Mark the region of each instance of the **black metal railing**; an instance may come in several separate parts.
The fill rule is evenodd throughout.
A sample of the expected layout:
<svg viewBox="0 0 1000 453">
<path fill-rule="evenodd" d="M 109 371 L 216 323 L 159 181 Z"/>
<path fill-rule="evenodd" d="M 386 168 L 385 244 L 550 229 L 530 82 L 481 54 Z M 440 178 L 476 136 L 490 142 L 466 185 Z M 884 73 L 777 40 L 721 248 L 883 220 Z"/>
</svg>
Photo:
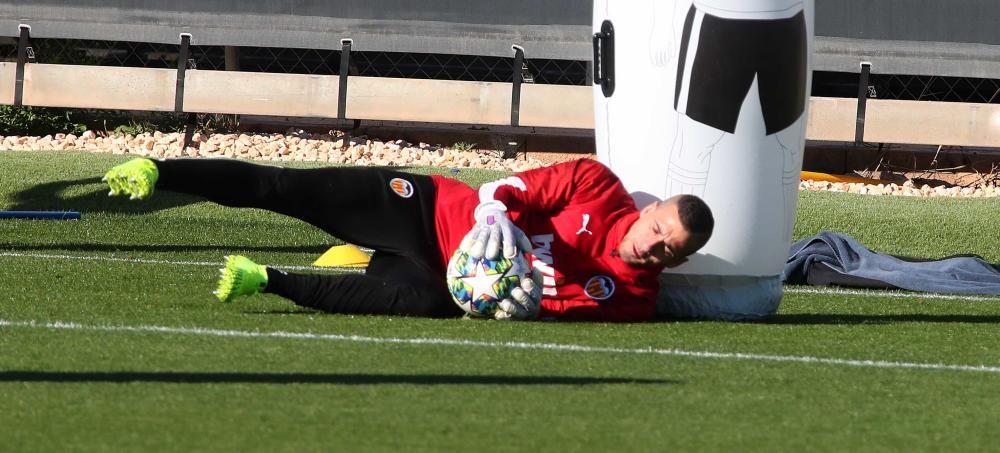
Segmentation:
<svg viewBox="0 0 1000 453">
<path fill-rule="evenodd" d="M 1000 79 L 890 74 L 871 74 L 868 82 L 867 94 L 869 98 L 878 99 L 980 103 L 1000 103 Z M 813 96 L 856 98 L 858 92 L 859 74 L 835 72 L 814 72 L 812 92 Z"/>
<path fill-rule="evenodd" d="M 351 51 L 351 74 L 363 76 L 478 81 L 511 81 L 513 73 L 512 58 L 461 55 Z M 60 39 L 31 39 L 39 63 L 47 63 L 162 68 L 175 68 L 179 45 L 131 42 Z M 310 74 L 339 74 L 340 50 L 251 47 L 238 47 L 237 52 L 237 66 L 241 71 Z M 587 72 L 586 62 L 569 60 L 531 59 L 529 54 L 526 64 L 533 82 L 543 84 L 585 85 Z M 222 70 L 226 68 L 225 48 L 221 46 L 195 46 L 190 46 L 190 56 L 198 70 Z M 0 59 L 11 62 L 16 58 L 17 46 L 15 38 L 0 39 Z"/>
<path fill-rule="evenodd" d="M 351 51 L 351 75 L 448 80 L 508 82 L 513 79 L 512 58 L 465 55 Z M 159 68 L 175 68 L 179 45 L 134 42 L 63 39 L 31 39 L 38 61 L 44 63 L 77 64 Z M 905 100 L 983 103 L 1000 103 L 1000 79 L 889 74 L 872 74 L 868 86 L 869 98 Z M 236 52 L 237 66 L 242 71 L 259 72 L 339 75 L 340 50 L 251 47 L 239 47 Z M 542 84 L 583 85 L 587 83 L 587 62 L 574 60 L 531 59 L 529 53 L 525 62 L 528 82 Z M 859 77 L 857 73 L 826 72 L 816 71 L 813 77 L 812 95 L 816 96 L 853 98 L 857 96 Z M 224 70 L 226 66 L 226 52 L 223 46 L 195 46 L 190 47 L 190 56 L 199 70 Z M 0 38 L 0 60 L 14 61 L 17 54 L 16 37 Z"/>
</svg>

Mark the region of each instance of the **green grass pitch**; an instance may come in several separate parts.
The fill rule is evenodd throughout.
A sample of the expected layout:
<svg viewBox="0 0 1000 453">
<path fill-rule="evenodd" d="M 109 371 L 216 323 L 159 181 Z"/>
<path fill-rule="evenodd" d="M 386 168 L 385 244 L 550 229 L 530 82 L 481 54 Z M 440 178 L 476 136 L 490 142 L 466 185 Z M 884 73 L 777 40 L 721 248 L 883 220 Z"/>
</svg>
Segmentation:
<svg viewBox="0 0 1000 453">
<path fill-rule="evenodd" d="M 107 198 L 98 177 L 127 156 L 37 152 L 0 152 L 0 209 L 75 209 L 83 212 L 82 221 L 0 221 L 0 449 L 7 451 L 770 451 L 990 450 L 1000 444 L 1000 299 L 790 288 L 775 319 L 760 323 L 674 322 L 626 325 L 489 322 L 325 315 L 301 309 L 274 296 L 260 296 L 222 305 L 210 295 L 224 254 L 241 253 L 267 264 L 304 267 L 337 241 L 307 224 L 263 211 L 229 209 L 165 191 L 142 203 Z M 849 233 L 875 250 L 924 257 L 976 252 L 992 262 L 1000 261 L 1000 200 L 883 198 L 827 193 L 801 194 L 795 239 L 828 229 Z M 463 171 L 455 175 L 476 185 L 500 173 Z"/>
</svg>

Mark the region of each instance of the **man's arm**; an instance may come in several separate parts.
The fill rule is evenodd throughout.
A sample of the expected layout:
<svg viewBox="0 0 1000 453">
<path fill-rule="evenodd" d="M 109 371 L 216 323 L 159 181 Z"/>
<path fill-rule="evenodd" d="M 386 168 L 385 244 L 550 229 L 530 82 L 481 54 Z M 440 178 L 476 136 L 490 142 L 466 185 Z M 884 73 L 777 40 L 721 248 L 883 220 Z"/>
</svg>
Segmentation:
<svg viewBox="0 0 1000 453">
<path fill-rule="evenodd" d="M 587 201 L 603 196 L 614 190 L 619 180 L 605 165 L 589 159 L 581 159 L 528 171 L 496 181 L 484 184 L 479 190 L 479 202 L 474 212 L 476 224 L 463 240 L 460 248 L 474 257 L 492 258 L 501 255 L 512 258 L 518 249 L 530 251 L 530 243 L 525 235 L 511 220 L 508 211 L 556 212 L 575 201 Z"/>
<path fill-rule="evenodd" d="M 618 182 L 618 178 L 605 165 L 590 159 L 578 160 L 527 171 L 481 186 L 479 192 L 480 203 L 495 201 L 502 203 L 507 209 L 515 211 L 555 212 L 574 201 L 584 201 L 604 196 L 612 190 Z"/>
</svg>

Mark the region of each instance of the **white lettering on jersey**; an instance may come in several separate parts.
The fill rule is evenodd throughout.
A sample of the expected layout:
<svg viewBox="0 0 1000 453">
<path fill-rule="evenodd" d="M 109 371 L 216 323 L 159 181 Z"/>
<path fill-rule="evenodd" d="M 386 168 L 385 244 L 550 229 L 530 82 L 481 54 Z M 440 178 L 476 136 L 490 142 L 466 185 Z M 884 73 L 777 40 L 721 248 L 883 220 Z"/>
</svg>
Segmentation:
<svg viewBox="0 0 1000 453">
<path fill-rule="evenodd" d="M 532 242 L 533 248 L 532 252 L 535 257 L 546 264 L 550 265 L 553 263 L 551 255 L 551 244 L 554 239 L 554 234 L 545 234 L 543 235 L 535 235 L 530 238 Z"/>
<path fill-rule="evenodd" d="M 557 296 L 555 274 L 551 250 L 551 245 L 554 239 L 554 234 L 533 235 L 531 238 L 533 248 L 532 253 L 535 258 L 531 266 L 543 275 L 543 286 L 542 295 Z"/>
</svg>

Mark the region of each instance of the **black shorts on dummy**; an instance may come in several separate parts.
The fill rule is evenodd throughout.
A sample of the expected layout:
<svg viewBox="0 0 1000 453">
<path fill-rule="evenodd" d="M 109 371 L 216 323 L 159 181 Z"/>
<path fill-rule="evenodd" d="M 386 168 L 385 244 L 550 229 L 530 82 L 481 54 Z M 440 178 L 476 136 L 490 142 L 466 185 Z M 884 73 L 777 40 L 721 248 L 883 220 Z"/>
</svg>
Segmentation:
<svg viewBox="0 0 1000 453">
<path fill-rule="evenodd" d="M 196 195 L 225 206 L 264 209 L 303 220 L 346 242 L 376 250 L 364 275 L 327 275 L 286 273 L 269 267 L 267 292 L 287 298 L 299 305 L 334 313 L 445 317 L 461 316 L 464 312 L 451 300 L 440 259 L 434 219 L 435 187 L 430 177 L 377 168 L 335 167 L 308 169 L 293 169 L 261 165 L 230 159 L 173 159 L 156 162 L 160 175 L 156 189 Z"/>
<path fill-rule="evenodd" d="M 692 5 L 685 20 L 678 64 L 674 105 L 676 110 L 699 122 L 734 134 L 741 107 L 756 77 L 758 81 L 760 100 L 767 135 L 782 131 L 799 119 L 804 111 L 807 75 L 807 33 L 805 15 L 802 11 L 790 18 L 767 20 L 726 19 L 704 13 L 699 29 L 694 29 L 697 8 Z M 697 46 L 692 48 L 693 36 L 697 38 Z M 682 95 L 687 80 L 687 96 Z M 684 73 L 690 62 L 690 73 Z"/>
</svg>

